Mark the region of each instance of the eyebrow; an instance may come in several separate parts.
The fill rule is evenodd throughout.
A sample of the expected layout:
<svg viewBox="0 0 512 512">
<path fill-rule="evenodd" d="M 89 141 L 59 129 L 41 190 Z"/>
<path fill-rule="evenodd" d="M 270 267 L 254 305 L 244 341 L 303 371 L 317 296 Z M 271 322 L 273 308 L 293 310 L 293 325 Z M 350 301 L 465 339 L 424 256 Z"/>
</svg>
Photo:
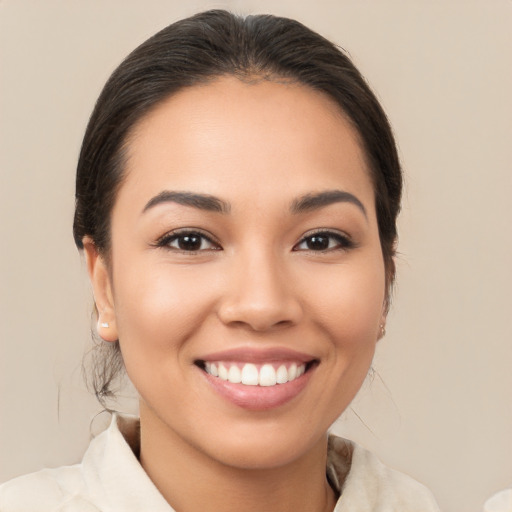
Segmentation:
<svg viewBox="0 0 512 512">
<path fill-rule="evenodd" d="M 171 202 L 211 212 L 226 214 L 230 213 L 231 207 L 229 203 L 211 195 L 198 193 L 164 190 L 157 195 L 150 199 L 143 209 L 143 213 L 159 204 Z M 345 202 L 353 204 L 361 210 L 365 217 L 367 217 L 367 213 L 365 208 L 361 201 L 354 195 L 348 192 L 340 190 L 330 190 L 317 193 L 310 193 L 302 196 L 293 201 L 290 209 L 293 214 L 299 214 L 313 211 L 332 204 Z"/>
<path fill-rule="evenodd" d="M 165 190 L 154 197 L 146 204 L 143 210 L 143 213 L 156 206 L 163 203 L 173 202 L 181 205 L 193 207 L 201 210 L 225 214 L 229 213 L 230 209 L 230 204 L 214 196 L 203 194 L 187 192 L 171 191 Z"/>
<path fill-rule="evenodd" d="M 367 213 L 365 208 L 361 201 L 354 195 L 348 192 L 340 190 L 330 190 L 322 192 L 307 194 L 297 199 L 292 203 L 291 210 L 293 214 L 298 214 L 316 210 L 335 203 L 350 203 L 356 206 L 361 210 L 365 217 L 367 217 Z"/>
</svg>

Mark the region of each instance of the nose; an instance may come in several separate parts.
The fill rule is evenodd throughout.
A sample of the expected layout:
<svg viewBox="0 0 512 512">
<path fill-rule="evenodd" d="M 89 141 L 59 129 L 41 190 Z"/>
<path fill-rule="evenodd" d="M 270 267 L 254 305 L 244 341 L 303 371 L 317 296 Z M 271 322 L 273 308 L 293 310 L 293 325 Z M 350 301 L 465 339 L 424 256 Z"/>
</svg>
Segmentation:
<svg viewBox="0 0 512 512">
<path fill-rule="evenodd" d="M 224 296 L 218 308 L 218 316 L 225 325 L 245 327 L 255 331 L 262 332 L 294 325 L 299 322 L 303 314 L 303 308 L 293 280 L 289 275 L 284 264 L 268 254 L 258 254 L 242 258 L 230 267 L 227 287 L 228 291 Z"/>
</svg>

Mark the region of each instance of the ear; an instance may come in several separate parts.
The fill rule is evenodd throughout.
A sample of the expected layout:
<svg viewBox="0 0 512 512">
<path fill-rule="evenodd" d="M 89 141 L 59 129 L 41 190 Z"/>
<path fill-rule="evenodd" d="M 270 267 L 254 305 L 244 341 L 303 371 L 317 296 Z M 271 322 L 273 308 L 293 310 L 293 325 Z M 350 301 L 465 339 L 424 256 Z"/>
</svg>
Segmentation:
<svg viewBox="0 0 512 512">
<path fill-rule="evenodd" d="M 377 338 L 377 341 L 379 341 L 385 336 L 386 332 L 386 317 L 384 314 L 381 319 L 381 321 L 379 325 L 379 330 Z"/>
<path fill-rule="evenodd" d="M 387 317 L 389 310 L 392 291 L 392 287 L 395 279 L 396 269 L 396 245 L 397 241 L 396 238 L 393 244 L 392 256 L 386 266 L 385 293 L 382 310 L 382 314 L 379 325 L 379 332 L 377 338 L 377 342 L 384 337 L 386 333 L 386 327 Z"/>
<path fill-rule="evenodd" d="M 110 342 L 114 342 L 118 340 L 114 303 L 112 289 L 111 277 L 105 259 L 100 254 L 93 240 L 89 236 L 82 239 L 88 274 L 93 290 L 94 298 L 97 311 L 97 331 L 100 337 L 105 341 Z"/>
<path fill-rule="evenodd" d="M 388 296 L 389 291 L 387 291 L 387 294 L 384 300 L 381 318 L 380 318 L 378 335 L 377 336 L 377 341 L 380 341 L 386 334 L 386 328 L 387 316 L 389 308 L 389 294 Z"/>
</svg>

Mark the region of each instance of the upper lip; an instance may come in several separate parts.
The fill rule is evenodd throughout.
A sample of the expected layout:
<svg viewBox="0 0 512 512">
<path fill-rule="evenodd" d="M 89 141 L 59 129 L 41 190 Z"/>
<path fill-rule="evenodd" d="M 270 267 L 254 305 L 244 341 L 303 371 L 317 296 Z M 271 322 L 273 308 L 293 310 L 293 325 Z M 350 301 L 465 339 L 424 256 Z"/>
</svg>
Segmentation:
<svg viewBox="0 0 512 512">
<path fill-rule="evenodd" d="M 313 355 L 281 347 L 255 349 L 255 348 L 240 347 L 211 353 L 196 359 L 199 361 L 211 362 L 220 361 L 226 361 L 254 363 L 263 363 L 277 361 L 290 361 L 303 363 L 307 363 L 318 359 Z"/>
</svg>

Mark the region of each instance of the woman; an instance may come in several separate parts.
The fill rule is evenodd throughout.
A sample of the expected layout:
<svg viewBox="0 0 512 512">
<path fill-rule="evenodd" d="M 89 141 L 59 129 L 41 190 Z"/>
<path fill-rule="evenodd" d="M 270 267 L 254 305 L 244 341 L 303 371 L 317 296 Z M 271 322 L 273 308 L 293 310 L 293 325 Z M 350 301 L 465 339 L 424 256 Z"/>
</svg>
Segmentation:
<svg viewBox="0 0 512 512">
<path fill-rule="evenodd" d="M 84 251 L 97 309 L 97 331 L 108 349 L 96 374 L 105 377 L 96 387 L 99 397 L 108 396 L 117 369 L 123 365 L 140 396 L 140 420 L 115 415 L 110 428 L 92 442 L 81 464 L 34 474 L 8 482 L 0 490 L 1 511 L 27 510 L 274 511 L 438 510 L 433 498 L 423 486 L 383 465 L 368 452 L 348 441 L 326 435 L 329 427 L 351 402 L 368 372 L 377 342 L 384 334 L 390 287 L 393 281 L 397 218 L 401 192 L 401 173 L 395 145 L 385 114 L 358 71 L 335 46 L 295 21 L 268 16 L 240 18 L 223 11 L 210 11 L 171 25 L 137 48 L 116 70 L 101 93 L 85 135 L 77 171 L 74 235 L 77 246 Z"/>
</svg>

